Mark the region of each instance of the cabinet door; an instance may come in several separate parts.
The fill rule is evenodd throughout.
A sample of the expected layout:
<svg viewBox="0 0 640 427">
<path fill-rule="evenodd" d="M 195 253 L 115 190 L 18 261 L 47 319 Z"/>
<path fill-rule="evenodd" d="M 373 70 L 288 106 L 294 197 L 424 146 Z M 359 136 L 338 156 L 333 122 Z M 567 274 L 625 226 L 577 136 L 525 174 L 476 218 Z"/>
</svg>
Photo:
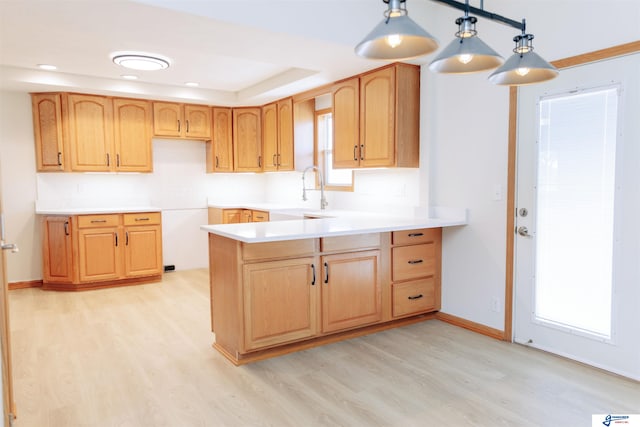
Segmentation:
<svg viewBox="0 0 640 427">
<path fill-rule="evenodd" d="M 360 163 L 360 167 L 375 167 L 394 166 L 395 160 L 395 95 L 396 91 L 395 82 L 395 68 L 390 67 L 362 76 L 360 82 L 360 142 L 362 150 Z"/>
<path fill-rule="evenodd" d="M 43 245 L 43 276 L 44 282 L 73 282 L 73 250 L 71 232 L 71 217 L 62 217 L 54 216 L 52 217 L 45 217 L 43 222 L 44 226 Z"/>
<path fill-rule="evenodd" d="M 68 94 L 68 103 L 69 146 L 70 150 L 71 170 L 76 171 L 110 171 L 115 161 L 112 157 L 113 135 L 112 101 L 107 97 L 74 94 Z"/>
<path fill-rule="evenodd" d="M 210 107 L 201 105 L 184 105 L 184 112 L 185 120 L 184 135 L 186 138 L 211 139 L 211 111 Z"/>
<path fill-rule="evenodd" d="M 279 152 L 278 147 L 278 128 L 277 105 L 274 103 L 262 107 L 262 128 L 264 161 L 263 170 L 266 171 L 274 171 L 278 170 L 278 156 Z"/>
<path fill-rule="evenodd" d="M 252 210 L 248 209 L 243 209 L 241 212 L 241 218 L 240 222 L 245 223 L 253 222 L 253 214 Z"/>
<path fill-rule="evenodd" d="M 207 172 L 233 172 L 233 155 L 232 122 L 232 112 L 231 108 L 224 108 L 214 107 L 212 110 L 213 118 L 212 141 L 207 144 Z"/>
<path fill-rule="evenodd" d="M 79 278 L 81 282 L 85 282 L 121 279 L 121 246 L 124 242 L 121 241 L 121 230 L 117 227 L 103 227 L 105 228 L 85 229 L 78 230 L 78 246 Z"/>
<path fill-rule="evenodd" d="M 248 221 L 242 221 L 242 217 L 243 209 L 224 209 L 222 213 L 222 223 L 225 224 L 237 223 L 244 222 Z"/>
<path fill-rule="evenodd" d="M 158 102 L 153 102 L 153 115 L 154 119 L 153 131 L 155 136 L 164 136 L 179 137 L 182 135 L 184 123 L 182 104 Z"/>
<path fill-rule="evenodd" d="M 125 262 L 125 276 L 130 277 L 157 275 L 162 273 L 162 233 L 160 225 L 149 225 L 147 226 L 131 226 L 125 228 L 124 248 Z"/>
<path fill-rule="evenodd" d="M 262 170 L 262 153 L 261 108 L 239 108 L 233 109 L 233 127 L 234 149 L 234 165 L 236 171 L 249 171 L 258 172 Z"/>
<path fill-rule="evenodd" d="M 61 94 L 54 93 L 50 94 L 32 94 L 32 107 L 37 166 L 37 171 L 59 171 L 64 170 L 63 126 Z"/>
<path fill-rule="evenodd" d="M 379 277 L 380 255 L 380 250 L 358 252 L 324 256 L 321 260 L 323 266 L 322 273 L 322 332 L 326 333 L 378 322 L 382 319 L 381 290 L 381 285 Z"/>
<path fill-rule="evenodd" d="M 152 109 L 150 101 L 114 98 L 113 103 L 114 117 L 115 169 L 119 171 L 140 172 L 152 172 L 151 132 L 152 118 Z"/>
<path fill-rule="evenodd" d="M 317 266 L 316 258 L 308 257 L 296 259 L 250 264 L 243 266 L 244 342 L 245 350 L 250 350 L 315 336 L 317 332 L 317 295 L 320 277 L 315 274 Z"/>
<path fill-rule="evenodd" d="M 355 78 L 335 85 L 332 90 L 333 108 L 332 114 L 333 120 L 333 141 L 334 145 L 333 168 L 353 168 L 358 167 L 360 159 L 359 118 L 359 79 Z"/>
<path fill-rule="evenodd" d="M 278 153 L 278 170 L 283 171 L 294 171 L 294 149 L 293 126 L 293 103 L 291 98 L 283 100 L 277 102 L 278 113 L 278 140 L 279 144 Z M 265 154 L 265 158 L 268 162 L 268 158 Z"/>
</svg>

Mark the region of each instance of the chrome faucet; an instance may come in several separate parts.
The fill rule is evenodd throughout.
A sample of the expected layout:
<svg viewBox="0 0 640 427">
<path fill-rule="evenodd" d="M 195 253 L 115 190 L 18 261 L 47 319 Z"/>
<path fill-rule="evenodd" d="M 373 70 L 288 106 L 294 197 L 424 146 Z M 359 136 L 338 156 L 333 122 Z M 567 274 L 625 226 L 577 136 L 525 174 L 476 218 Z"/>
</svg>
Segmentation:
<svg viewBox="0 0 640 427">
<path fill-rule="evenodd" d="M 320 207 L 323 211 L 328 205 L 328 203 L 325 197 L 325 185 L 323 176 L 321 170 L 316 166 L 310 166 L 305 168 L 302 174 L 302 200 L 306 202 L 307 198 L 306 192 L 307 190 L 305 183 L 305 175 L 307 171 L 311 169 L 317 171 L 319 176 L 321 196 L 320 203 Z"/>
</svg>

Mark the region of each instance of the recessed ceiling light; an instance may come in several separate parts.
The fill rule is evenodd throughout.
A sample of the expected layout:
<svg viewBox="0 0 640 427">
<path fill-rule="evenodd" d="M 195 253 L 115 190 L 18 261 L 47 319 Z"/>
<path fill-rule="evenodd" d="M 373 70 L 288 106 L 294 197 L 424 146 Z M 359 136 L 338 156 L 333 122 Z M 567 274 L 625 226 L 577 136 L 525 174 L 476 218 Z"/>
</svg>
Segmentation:
<svg viewBox="0 0 640 427">
<path fill-rule="evenodd" d="M 137 80 L 138 78 L 138 76 L 134 75 L 121 75 L 122 78 L 128 80 Z"/>
<path fill-rule="evenodd" d="M 38 64 L 38 67 L 41 69 L 51 71 L 55 70 L 58 68 L 54 65 L 48 64 Z"/>
<path fill-rule="evenodd" d="M 198 87 L 199 85 L 199 83 L 195 82 L 185 82 L 185 85 L 191 87 Z"/>
<path fill-rule="evenodd" d="M 170 66 L 170 62 L 168 58 L 162 57 L 161 55 L 133 52 L 116 52 L 112 54 L 113 62 L 126 68 L 145 71 L 151 71 L 165 69 Z"/>
</svg>

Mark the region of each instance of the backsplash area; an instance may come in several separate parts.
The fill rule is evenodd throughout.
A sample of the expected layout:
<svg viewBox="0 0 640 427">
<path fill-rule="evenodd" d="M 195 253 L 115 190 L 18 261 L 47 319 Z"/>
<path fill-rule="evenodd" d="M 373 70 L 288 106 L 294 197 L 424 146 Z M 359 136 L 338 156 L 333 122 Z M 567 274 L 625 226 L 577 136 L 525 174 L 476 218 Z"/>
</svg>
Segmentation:
<svg viewBox="0 0 640 427">
<path fill-rule="evenodd" d="M 205 143 L 196 141 L 180 141 L 155 139 L 153 143 L 153 173 L 37 173 L 37 204 L 39 208 L 50 207 L 78 208 L 89 207 L 156 207 L 162 210 L 163 225 L 164 265 L 173 264 L 178 269 L 205 268 L 207 264 L 207 248 L 206 233 L 200 231 L 199 226 L 207 223 L 207 204 L 209 200 L 221 203 L 277 203 L 295 207 L 319 209 L 319 191 L 308 191 L 308 201 L 302 201 L 302 172 L 207 174 L 205 166 Z M 418 207 L 420 196 L 419 169 L 377 169 L 356 171 L 354 192 L 327 192 L 329 209 L 362 210 L 400 215 L 412 215 Z M 312 173 L 307 174 L 307 183 L 313 183 Z"/>
</svg>

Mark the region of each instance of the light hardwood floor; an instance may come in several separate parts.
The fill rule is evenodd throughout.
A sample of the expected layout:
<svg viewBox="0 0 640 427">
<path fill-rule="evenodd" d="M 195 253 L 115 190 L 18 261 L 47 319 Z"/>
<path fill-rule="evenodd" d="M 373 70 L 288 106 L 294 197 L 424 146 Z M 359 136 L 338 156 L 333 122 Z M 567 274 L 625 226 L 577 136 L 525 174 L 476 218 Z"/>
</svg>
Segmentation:
<svg viewBox="0 0 640 427">
<path fill-rule="evenodd" d="M 208 270 L 167 273 L 162 283 L 76 293 L 66 293 L 27 289 L 10 291 L 15 389 L 18 417 L 15 427 L 209 426 L 590 426 L 592 413 L 640 413 L 640 384 L 523 346 L 501 342 L 434 320 L 383 332 L 236 368 L 210 346 Z"/>
</svg>

